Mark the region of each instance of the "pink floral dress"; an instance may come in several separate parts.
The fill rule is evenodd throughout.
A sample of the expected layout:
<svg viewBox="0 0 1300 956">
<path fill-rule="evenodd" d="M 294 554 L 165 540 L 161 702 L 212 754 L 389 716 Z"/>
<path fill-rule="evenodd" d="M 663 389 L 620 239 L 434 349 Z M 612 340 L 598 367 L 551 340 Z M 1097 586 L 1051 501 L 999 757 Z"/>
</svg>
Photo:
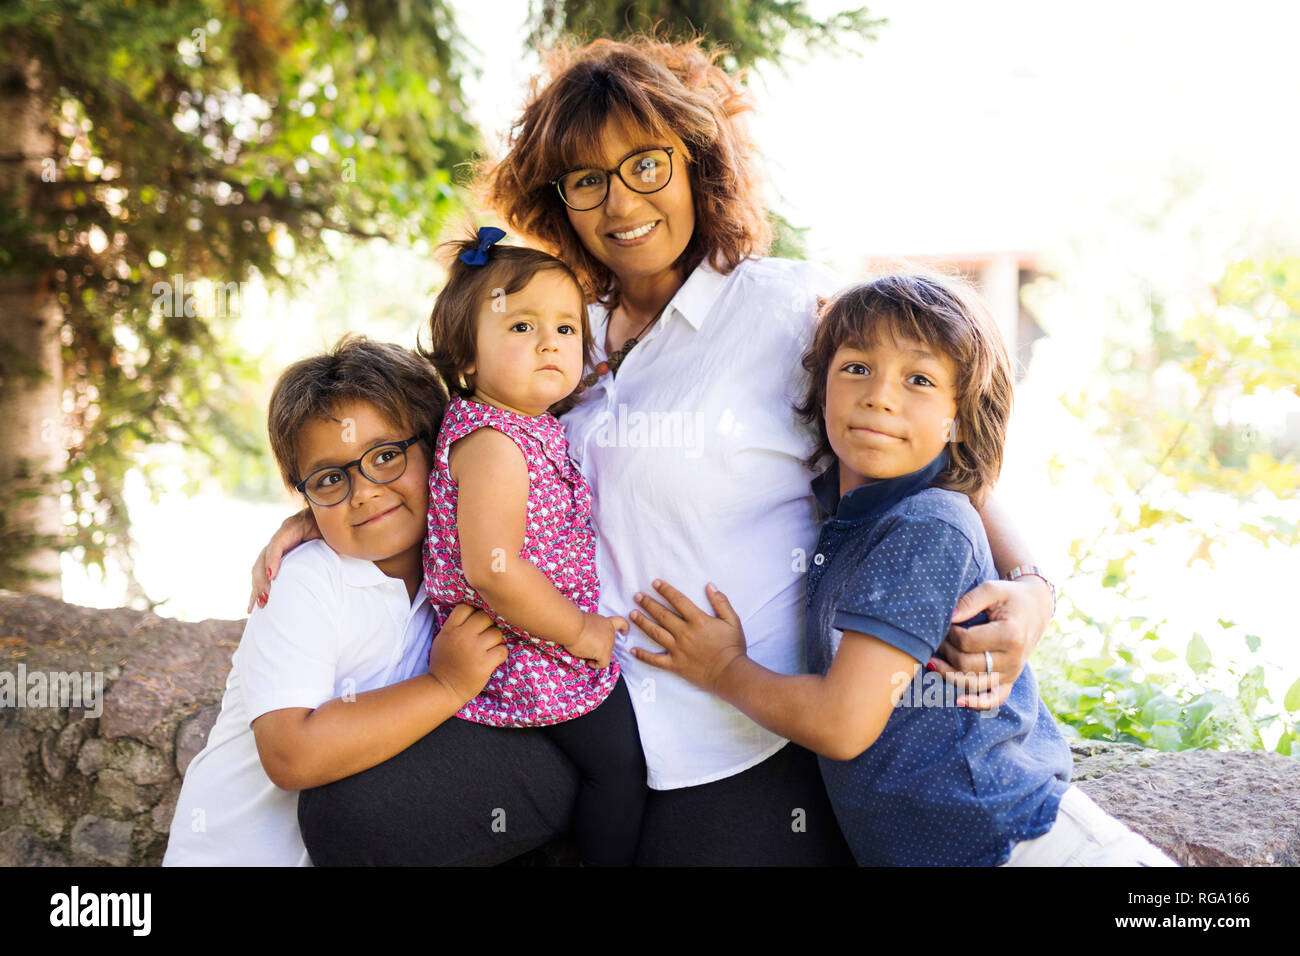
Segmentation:
<svg viewBox="0 0 1300 956">
<path fill-rule="evenodd" d="M 595 563 L 595 535 L 591 523 L 592 497 L 590 487 L 568 454 L 563 425 L 549 413 L 535 418 L 457 397 L 449 404 L 438 438 L 430 480 L 428 534 L 424 554 L 425 588 L 442 617 L 457 603 L 466 603 L 486 611 L 501 629 L 508 651 L 508 660 L 493 673 L 483 691 L 456 715 L 466 720 L 499 727 L 545 726 L 571 720 L 596 708 L 614 688 L 620 674 L 617 662 L 597 671 L 559 645 L 537 637 L 499 617 L 464 577 L 456 520 L 458 489 L 449 472 L 449 449 L 454 442 L 481 427 L 492 427 L 513 439 L 525 456 L 530 480 L 524 540 L 520 555 L 544 572 L 553 585 L 582 611 L 597 613 L 599 584 Z"/>
</svg>

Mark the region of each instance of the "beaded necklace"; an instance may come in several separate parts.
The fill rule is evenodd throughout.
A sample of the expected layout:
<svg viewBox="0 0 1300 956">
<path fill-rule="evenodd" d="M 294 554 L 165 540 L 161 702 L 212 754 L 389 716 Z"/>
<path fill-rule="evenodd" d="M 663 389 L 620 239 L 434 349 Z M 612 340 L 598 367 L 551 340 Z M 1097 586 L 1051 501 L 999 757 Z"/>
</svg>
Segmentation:
<svg viewBox="0 0 1300 956">
<path fill-rule="evenodd" d="M 613 377 L 627 355 L 638 343 L 640 338 L 661 315 L 667 307 L 666 302 L 643 327 L 633 336 L 625 341 L 622 347 L 609 354 L 607 360 L 598 363 L 593 371 L 583 378 L 582 382 L 585 387 L 591 387 L 608 371 Z"/>
</svg>

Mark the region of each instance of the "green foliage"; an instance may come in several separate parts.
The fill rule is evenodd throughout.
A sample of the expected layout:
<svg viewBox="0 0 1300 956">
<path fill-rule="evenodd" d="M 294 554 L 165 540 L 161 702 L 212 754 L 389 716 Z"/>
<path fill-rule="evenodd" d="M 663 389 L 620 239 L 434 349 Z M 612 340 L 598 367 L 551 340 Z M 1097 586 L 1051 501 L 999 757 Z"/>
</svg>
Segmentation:
<svg viewBox="0 0 1300 956">
<path fill-rule="evenodd" d="M 459 92 L 465 64 L 448 3 L 381 0 L 343 4 L 316 0 L 231 4 L 216 0 L 21 0 L 0 10 L 0 58 L 37 63 L 44 99 L 36 104 L 56 136 L 53 153 L 18 195 L 0 197 L 1 271 L 16 277 L 49 277 L 62 309 L 69 462 L 62 481 L 73 507 L 72 541 L 84 562 L 100 565 L 110 551 L 125 559 L 129 520 L 122 494 L 124 478 L 148 446 L 175 442 L 194 452 L 196 473 L 228 472 L 231 460 L 264 459 L 261 414 L 249 400 L 266 376 L 227 340 L 240 298 L 192 296 L 196 283 L 215 282 L 223 290 L 256 276 L 286 287 L 303 281 L 350 237 L 431 237 L 446 217 L 463 208 L 452 171 L 471 158 L 481 143 Z"/>
<path fill-rule="evenodd" d="M 1243 634 L 1246 661 L 1214 654 L 1211 650 L 1239 630 L 1232 621 L 1219 620 L 1221 635 L 1177 634 L 1163 621 L 1110 622 L 1087 607 L 1089 594 L 1131 595 L 1130 562 L 1169 533 L 1192 533 L 1199 541 L 1189 562 L 1214 562 L 1215 545 L 1251 540 L 1293 547 L 1300 541 L 1300 530 L 1291 515 L 1300 473 L 1297 451 L 1282 434 L 1267 435 L 1239 413 L 1244 397 L 1294 392 L 1300 379 L 1300 259 L 1233 263 L 1216 285 L 1214 307 L 1173 327 L 1158 302 L 1151 303 L 1151 337 L 1144 347 L 1115 348 L 1105 387 L 1065 398 L 1067 407 L 1106 440 L 1105 479 L 1117 503 L 1111 523 L 1071 545 L 1074 567 L 1063 593 L 1060 634 L 1044 643 L 1045 666 L 1038 670 L 1046 701 L 1064 725 L 1081 737 L 1139 743 L 1165 750 L 1209 747 L 1262 748 L 1261 728 L 1279 730 L 1278 752 L 1290 754 L 1300 737 L 1300 679 L 1293 683 L 1278 706 L 1265 688 L 1265 668 L 1254 661 L 1263 641 L 1257 635 Z M 1100 654 L 1073 660 L 1071 651 L 1100 644 Z M 1187 641 L 1181 669 L 1169 644 Z"/>
<path fill-rule="evenodd" d="M 770 217 L 773 227 L 774 236 L 770 252 L 772 256 L 798 260 L 806 258 L 806 239 L 809 228 L 796 226 L 778 212 L 771 212 Z"/>
<path fill-rule="evenodd" d="M 1264 745 L 1260 730 L 1274 726 L 1280 731 L 1277 752 L 1292 754 L 1292 744 L 1300 740 L 1300 679 L 1293 685 L 1278 708 L 1264 685 L 1265 668 L 1253 662 L 1261 643 L 1256 635 L 1246 635 L 1243 643 L 1251 656 L 1243 663 L 1237 659 L 1214 662 L 1205 638 L 1198 634 L 1190 641 L 1185 661 L 1193 676 L 1189 679 L 1155 665 L 1175 663 L 1179 656 L 1160 644 L 1160 622 L 1156 622 L 1133 644 L 1108 640 L 1097 655 L 1072 657 L 1059 640 L 1045 642 L 1035 671 L 1045 700 L 1066 733 L 1080 738 L 1140 744 L 1164 751 L 1192 749 L 1261 749 Z M 1145 619 L 1137 618 L 1128 623 L 1147 625 Z"/>
<path fill-rule="evenodd" d="M 724 46 L 723 67 L 733 71 L 765 62 L 778 64 L 789 55 L 794 44 L 811 53 L 854 48 L 858 43 L 872 39 L 885 20 L 872 18 L 865 6 L 840 12 L 821 20 L 810 14 L 806 0 L 611 0 L 535 0 L 530 5 L 531 43 L 544 48 L 567 35 L 586 40 L 602 37 L 624 38 L 635 34 L 652 32 L 679 40 L 701 34 L 709 47 Z"/>
</svg>

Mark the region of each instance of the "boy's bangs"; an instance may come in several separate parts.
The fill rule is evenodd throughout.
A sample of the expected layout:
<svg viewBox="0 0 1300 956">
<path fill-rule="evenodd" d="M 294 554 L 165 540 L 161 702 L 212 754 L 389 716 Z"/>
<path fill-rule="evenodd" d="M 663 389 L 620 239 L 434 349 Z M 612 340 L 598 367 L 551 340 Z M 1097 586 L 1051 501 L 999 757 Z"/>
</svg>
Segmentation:
<svg viewBox="0 0 1300 956">
<path fill-rule="evenodd" d="M 843 337 L 840 344 L 868 349 L 887 341 L 929 343 L 940 346 L 954 362 L 958 362 L 962 350 L 959 342 L 954 340 L 954 330 L 946 323 L 934 321 L 932 317 L 909 310 L 890 308 L 857 309 L 845 308 L 841 327 Z"/>
</svg>

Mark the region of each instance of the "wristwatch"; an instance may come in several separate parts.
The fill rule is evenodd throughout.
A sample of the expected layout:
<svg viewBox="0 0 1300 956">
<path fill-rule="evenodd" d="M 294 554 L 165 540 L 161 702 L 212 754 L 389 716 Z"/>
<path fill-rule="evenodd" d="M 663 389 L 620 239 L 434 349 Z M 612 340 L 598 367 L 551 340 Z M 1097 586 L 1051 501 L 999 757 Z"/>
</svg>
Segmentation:
<svg viewBox="0 0 1300 956">
<path fill-rule="evenodd" d="M 1057 597 L 1056 587 L 1046 576 L 1038 566 L 1025 564 L 1016 566 L 1011 569 L 1002 576 L 1006 580 L 1014 581 L 1024 576 L 1034 576 L 1039 578 L 1048 586 L 1052 601 L 1052 614 L 1054 615 L 1056 609 Z"/>
</svg>

